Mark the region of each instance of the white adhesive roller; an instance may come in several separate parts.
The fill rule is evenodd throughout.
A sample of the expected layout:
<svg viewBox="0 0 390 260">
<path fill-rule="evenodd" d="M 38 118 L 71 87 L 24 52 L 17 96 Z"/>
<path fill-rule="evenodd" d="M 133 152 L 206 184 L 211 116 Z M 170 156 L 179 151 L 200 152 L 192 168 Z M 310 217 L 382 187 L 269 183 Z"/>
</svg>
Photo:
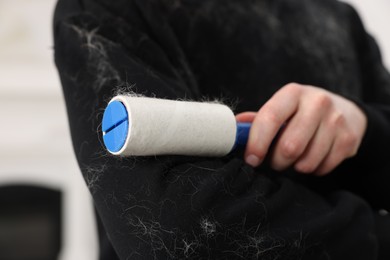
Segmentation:
<svg viewBox="0 0 390 260">
<path fill-rule="evenodd" d="M 109 103 L 104 113 L 102 125 L 104 143 L 108 151 L 115 155 L 132 156 L 170 155 L 168 154 L 200 156 L 223 156 L 228 154 L 236 144 L 237 124 L 233 113 L 230 108 L 222 104 L 181 101 L 120 95 L 113 98 Z M 249 131 L 249 127 L 246 132 L 246 138 Z"/>
</svg>

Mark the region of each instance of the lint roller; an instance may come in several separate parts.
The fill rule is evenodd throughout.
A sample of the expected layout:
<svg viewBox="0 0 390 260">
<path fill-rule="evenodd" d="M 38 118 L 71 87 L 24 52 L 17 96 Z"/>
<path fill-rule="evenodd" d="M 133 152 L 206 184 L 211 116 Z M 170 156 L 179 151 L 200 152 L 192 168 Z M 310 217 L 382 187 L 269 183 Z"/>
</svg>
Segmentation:
<svg viewBox="0 0 390 260">
<path fill-rule="evenodd" d="M 245 145 L 249 135 L 250 123 L 237 123 L 234 115 L 231 109 L 225 105 L 215 103 L 195 102 L 118 95 L 111 100 L 104 111 L 102 126 L 104 144 L 109 152 L 115 155 L 128 156 L 180 155 L 201 156 L 225 156 L 236 147 Z"/>
</svg>

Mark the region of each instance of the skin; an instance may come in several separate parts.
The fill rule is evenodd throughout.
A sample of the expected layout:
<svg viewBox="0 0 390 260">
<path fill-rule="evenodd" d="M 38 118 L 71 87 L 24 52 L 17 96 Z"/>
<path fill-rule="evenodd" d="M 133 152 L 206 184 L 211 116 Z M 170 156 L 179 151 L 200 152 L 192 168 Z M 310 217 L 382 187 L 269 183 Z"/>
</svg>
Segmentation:
<svg viewBox="0 0 390 260">
<path fill-rule="evenodd" d="M 291 83 L 279 89 L 257 112 L 245 112 L 235 115 L 238 122 L 251 122 L 252 125 L 245 153 L 245 161 L 253 167 L 259 166 L 267 155 L 270 159 L 271 168 L 281 171 L 293 166 L 296 171 L 307 174 L 311 173 L 321 176 L 328 174 L 346 159 L 356 155 L 367 127 L 367 118 L 361 109 L 354 103 L 343 97 L 317 87 Z"/>
</svg>

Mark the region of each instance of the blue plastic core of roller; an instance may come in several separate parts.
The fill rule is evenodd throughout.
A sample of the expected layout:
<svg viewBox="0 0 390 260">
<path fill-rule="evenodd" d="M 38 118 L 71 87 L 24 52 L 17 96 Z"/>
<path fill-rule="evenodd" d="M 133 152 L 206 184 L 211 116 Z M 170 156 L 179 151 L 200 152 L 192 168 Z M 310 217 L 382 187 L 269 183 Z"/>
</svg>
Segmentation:
<svg viewBox="0 0 390 260">
<path fill-rule="evenodd" d="M 102 124 L 103 138 L 104 144 L 110 152 L 117 152 L 121 150 L 125 143 L 128 133 L 129 125 L 129 121 L 127 111 L 125 107 L 122 102 L 118 101 L 114 101 L 109 103 L 104 112 L 103 117 Z"/>
</svg>

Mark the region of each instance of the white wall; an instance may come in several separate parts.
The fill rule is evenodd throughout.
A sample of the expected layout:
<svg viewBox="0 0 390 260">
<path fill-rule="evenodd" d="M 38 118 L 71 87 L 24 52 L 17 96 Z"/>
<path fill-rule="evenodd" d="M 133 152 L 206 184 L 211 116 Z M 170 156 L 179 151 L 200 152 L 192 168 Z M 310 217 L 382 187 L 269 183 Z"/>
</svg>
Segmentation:
<svg viewBox="0 0 390 260">
<path fill-rule="evenodd" d="M 372 34 L 377 41 L 381 49 L 385 65 L 390 69 L 390 17 L 390 0 L 344 0 L 353 5 L 357 10 L 361 16 L 365 25 L 367 30 Z"/>
</svg>

